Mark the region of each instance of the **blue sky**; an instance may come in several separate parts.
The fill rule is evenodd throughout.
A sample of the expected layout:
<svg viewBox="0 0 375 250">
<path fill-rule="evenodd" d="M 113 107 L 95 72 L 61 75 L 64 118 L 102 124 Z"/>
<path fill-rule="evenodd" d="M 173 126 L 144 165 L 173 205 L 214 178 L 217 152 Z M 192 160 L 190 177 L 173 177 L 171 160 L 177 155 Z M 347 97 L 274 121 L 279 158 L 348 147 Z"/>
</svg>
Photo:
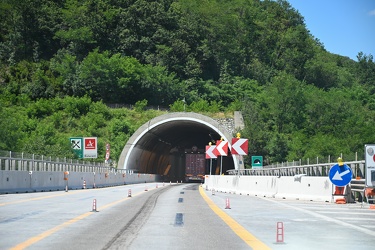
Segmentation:
<svg viewBox="0 0 375 250">
<path fill-rule="evenodd" d="M 332 53 L 347 56 L 356 61 L 358 52 L 362 52 L 368 55 L 370 54 L 375 58 L 375 0 L 287 0 L 291 5 L 295 9 L 304 17 L 306 26 L 312 35 L 323 43 L 326 50 Z"/>
</svg>

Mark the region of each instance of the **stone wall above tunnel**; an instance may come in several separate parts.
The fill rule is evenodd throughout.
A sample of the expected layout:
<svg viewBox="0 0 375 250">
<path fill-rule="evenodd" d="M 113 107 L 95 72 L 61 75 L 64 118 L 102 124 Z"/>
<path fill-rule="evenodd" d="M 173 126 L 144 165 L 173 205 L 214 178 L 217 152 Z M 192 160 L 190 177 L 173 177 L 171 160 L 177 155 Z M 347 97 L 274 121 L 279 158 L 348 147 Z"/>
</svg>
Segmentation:
<svg viewBox="0 0 375 250">
<path fill-rule="evenodd" d="M 233 135 L 223 125 L 211 118 L 200 114 L 187 112 L 175 112 L 156 117 L 141 126 L 131 137 L 126 144 L 121 154 L 118 165 L 118 169 L 131 169 L 137 172 L 159 174 L 163 175 L 170 164 L 176 164 L 177 160 L 171 161 L 171 155 L 176 155 L 186 153 L 186 151 L 194 148 L 199 151 L 205 152 L 205 147 L 210 141 L 214 143 L 222 137 L 225 140 L 230 142 Z M 229 169 L 238 169 L 238 162 L 237 157 L 230 155 L 223 157 L 223 173 Z"/>
</svg>

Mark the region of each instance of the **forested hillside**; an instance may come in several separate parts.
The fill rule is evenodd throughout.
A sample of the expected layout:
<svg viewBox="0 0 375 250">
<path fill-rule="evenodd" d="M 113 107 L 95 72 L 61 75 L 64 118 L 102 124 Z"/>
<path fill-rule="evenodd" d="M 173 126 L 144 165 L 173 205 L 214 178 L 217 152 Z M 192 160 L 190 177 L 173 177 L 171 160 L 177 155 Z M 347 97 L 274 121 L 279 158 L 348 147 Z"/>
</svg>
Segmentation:
<svg viewBox="0 0 375 250">
<path fill-rule="evenodd" d="M 357 61 L 327 52 L 322 43 L 307 30 L 304 19 L 287 1 L 253 0 L 24 0 L 1 0 L 0 8 L 0 150 L 22 151 L 47 155 L 71 156 L 68 136 L 99 136 L 100 158 L 104 158 L 106 141 L 113 145 L 113 159 L 117 159 L 126 140 L 141 124 L 161 112 L 144 110 L 145 105 L 170 107 L 172 111 L 182 111 L 186 100 L 186 111 L 218 113 L 242 110 L 246 125 L 242 135 L 249 140 L 249 155 L 263 155 L 267 162 L 278 162 L 343 154 L 361 153 L 365 143 L 375 143 L 373 129 L 375 122 L 375 63 L 372 55 L 359 51 Z M 123 103 L 135 105 L 134 109 L 110 109 L 105 104 Z"/>
</svg>

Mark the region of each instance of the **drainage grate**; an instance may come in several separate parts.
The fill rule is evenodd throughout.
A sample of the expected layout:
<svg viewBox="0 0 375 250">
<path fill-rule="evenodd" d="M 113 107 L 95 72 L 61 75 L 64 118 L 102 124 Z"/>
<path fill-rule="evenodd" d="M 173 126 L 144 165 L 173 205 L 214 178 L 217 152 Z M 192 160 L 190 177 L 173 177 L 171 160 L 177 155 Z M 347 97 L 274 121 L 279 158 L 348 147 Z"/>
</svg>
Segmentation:
<svg viewBox="0 0 375 250">
<path fill-rule="evenodd" d="M 180 194 L 184 194 L 183 190 L 181 193 L 180 191 Z"/>
<path fill-rule="evenodd" d="M 176 213 L 175 222 L 175 226 L 183 226 L 184 224 L 183 213 Z"/>
<path fill-rule="evenodd" d="M 183 202 L 183 198 L 179 198 L 178 201 L 180 203 L 182 203 Z"/>
</svg>

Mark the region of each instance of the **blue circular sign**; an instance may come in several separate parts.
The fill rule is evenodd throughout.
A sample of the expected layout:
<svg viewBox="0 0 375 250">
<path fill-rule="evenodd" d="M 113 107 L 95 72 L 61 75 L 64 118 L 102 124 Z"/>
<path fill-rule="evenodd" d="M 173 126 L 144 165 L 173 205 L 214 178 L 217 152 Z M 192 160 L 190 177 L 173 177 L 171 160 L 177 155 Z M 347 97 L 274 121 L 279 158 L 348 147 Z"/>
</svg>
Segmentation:
<svg viewBox="0 0 375 250">
<path fill-rule="evenodd" d="M 350 167 L 345 164 L 341 166 L 338 165 L 340 164 L 336 164 L 332 166 L 329 172 L 329 178 L 332 183 L 337 186 L 342 187 L 343 187 L 349 184 L 352 179 L 352 171 Z"/>
</svg>

